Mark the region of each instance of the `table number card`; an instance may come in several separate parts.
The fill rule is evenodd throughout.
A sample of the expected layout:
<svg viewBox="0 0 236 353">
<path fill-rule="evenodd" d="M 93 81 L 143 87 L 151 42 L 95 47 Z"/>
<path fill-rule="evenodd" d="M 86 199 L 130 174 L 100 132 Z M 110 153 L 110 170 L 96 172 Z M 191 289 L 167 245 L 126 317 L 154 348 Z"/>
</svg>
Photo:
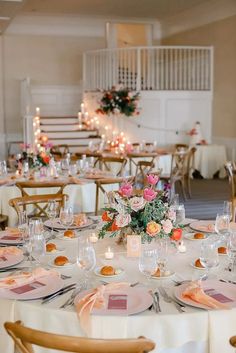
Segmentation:
<svg viewBox="0 0 236 353">
<path fill-rule="evenodd" d="M 141 236 L 139 235 L 127 235 L 127 257 L 140 257 L 141 255 Z"/>
</svg>

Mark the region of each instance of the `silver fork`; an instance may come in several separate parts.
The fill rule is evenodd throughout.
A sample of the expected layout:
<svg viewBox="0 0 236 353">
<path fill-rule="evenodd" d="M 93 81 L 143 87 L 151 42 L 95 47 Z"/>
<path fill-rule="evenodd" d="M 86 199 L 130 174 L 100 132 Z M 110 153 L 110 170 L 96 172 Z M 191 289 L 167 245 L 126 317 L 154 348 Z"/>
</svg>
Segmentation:
<svg viewBox="0 0 236 353">
<path fill-rule="evenodd" d="M 169 303 L 173 303 L 176 309 L 181 313 L 185 312 L 184 308 L 186 307 L 184 305 L 179 303 L 173 299 L 173 298 L 168 295 L 166 291 L 163 287 L 158 287 L 159 291 L 165 302 Z"/>
<path fill-rule="evenodd" d="M 61 305 L 60 308 L 63 309 L 67 307 L 72 305 L 74 301 L 75 298 L 80 291 L 84 289 L 84 287 L 80 285 L 81 286 L 76 287 L 69 298 L 64 302 L 65 303 Z"/>
</svg>

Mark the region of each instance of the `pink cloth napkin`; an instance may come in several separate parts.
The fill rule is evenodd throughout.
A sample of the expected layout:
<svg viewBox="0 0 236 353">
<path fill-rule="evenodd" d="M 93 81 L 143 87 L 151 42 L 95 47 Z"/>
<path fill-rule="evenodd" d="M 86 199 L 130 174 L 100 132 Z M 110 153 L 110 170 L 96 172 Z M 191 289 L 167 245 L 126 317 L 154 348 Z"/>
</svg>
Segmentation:
<svg viewBox="0 0 236 353">
<path fill-rule="evenodd" d="M 102 285 L 98 287 L 93 289 L 76 303 L 76 309 L 80 322 L 82 328 L 89 336 L 91 330 L 90 315 L 93 309 L 94 308 L 98 309 L 103 307 L 105 302 L 104 298 L 104 294 L 113 291 L 117 289 L 124 289 L 129 288 L 130 284 L 126 282 L 122 282 L 118 283 L 111 283 L 106 285 Z"/>
<path fill-rule="evenodd" d="M 37 279 L 47 276 L 51 275 L 54 276 L 60 276 L 60 275 L 57 271 L 53 270 L 47 270 L 39 267 L 35 269 L 31 272 L 24 272 L 18 273 L 14 275 L 5 277 L 6 278 L 0 278 L 0 288 L 11 288 L 16 287 L 27 284 Z"/>
<path fill-rule="evenodd" d="M 10 246 L 6 247 L 0 248 L 0 256 L 7 255 L 17 255 L 22 254 L 22 250 L 16 247 L 12 246 Z"/>
<path fill-rule="evenodd" d="M 21 234 L 18 228 L 8 227 L 7 226 L 4 232 L 6 232 L 6 235 L 13 236 L 21 236 Z"/>
<path fill-rule="evenodd" d="M 183 292 L 182 295 L 183 298 L 187 298 L 192 300 L 195 302 L 206 305 L 210 308 L 217 309 L 226 309 L 230 308 L 226 305 L 221 303 L 215 299 L 206 294 L 201 286 L 201 282 L 199 281 L 195 281 L 197 282 L 191 282 Z"/>
</svg>

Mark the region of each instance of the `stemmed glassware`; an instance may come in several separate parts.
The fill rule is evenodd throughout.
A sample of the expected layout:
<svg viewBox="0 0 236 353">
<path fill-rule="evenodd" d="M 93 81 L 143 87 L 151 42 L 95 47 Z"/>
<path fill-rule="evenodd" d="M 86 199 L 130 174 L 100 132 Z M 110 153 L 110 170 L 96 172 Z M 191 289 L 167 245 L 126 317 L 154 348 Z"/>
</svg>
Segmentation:
<svg viewBox="0 0 236 353">
<path fill-rule="evenodd" d="M 223 206 L 223 214 L 228 216 L 231 221 L 233 217 L 232 212 L 232 202 L 230 201 L 224 201 Z"/>
<path fill-rule="evenodd" d="M 169 242 L 167 238 L 159 238 L 161 239 L 157 239 L 155 243 L 156 245 L 157 264 L 157 266 L 160 270 L 162 276 L 165 271 L 166 271 L 166 267 L 168 259 L 168 250 Z"/>
<path fill-rule="evenodd" d="M 215 224 L 215 229 L 216 233 L 224 238 L 228 235 L 229 235 L 230 230 L 229 225 L 230 227 L 230 218 L 228 214 L 224 214 L 225 213 L 221 214 L 217 214 Z"/>
<path fill-rule="evenodd" d="M 57 215 L 57 204 L 55 200 L 50 200 L 48 203 L 46 211 L 49 219 L 51 220 L 51 236 L 53 236 L 54 227 L 53 226 L 54 223 L 53 223 Z"/>
<path fill-rule="evenodd" d="M 60 211 L 60 223 L 66 227 L 66 230 L 68 230 L 69 226 L 73 224 L 74 218 L 73 211 L 72 207 L 62 207 Z"/>
<path fill-rule="evenodd" d="M 210 238 L 208 241 L 204 241 L 201 246 L 200 261 L 207 271 L 207 276 L 208 276 L 210 269 L 211 269 L 218 266 L 219 262 L 219 259 L 217 241 L 216 243 L 214 238 L 211 242 Z"/>
<path fill-rule="evenodd" d="M 41 257 L 45 255 L 46 251 L 46 243 L 43 232 L 43 224 L 41 219 L 39 218 L 32 218 L 29 222 L 29 236 L 25 242 L 25 246 L 29 254 L 28 259 L 29 257 L 31 268 L 32 266 L 33 257 L 39 264 L 41 261 Z"/>
<path fill-rule="evenodd" d="M 236 261 L 236 231 L 231 231 L 230 235 L 228 239 L 227 246 L 227 254 L 230 260 L 230 264 L 229 267 L 234 273 Z"/>
<path fill-rule="evenodd" d="M 87 288 L 88 286 L 89 279 L 89 275 L 94 268 L 95 268 L 96 262 L 96 257 L 94 248 L 87 238 L 83 239 L 80 239 L 78 242 L 77 264 L 80 269 L 82 269 L 84 276 L 84 288 Z"/>
<path fill-rule="evenodd" d="M 155 249 L 143 249 L 141 253 L 141 255 L 139 259 L 139 268 L 140 272 L 146 276 L 148 280 L 150 280 L 152 275 L 154 274 L 157 268 L 157 253 Z"/>
<path fill-rule="evenodd" d="M 22 238 L 22 242 L 24 243 L 28 234 L 28 220 L 26 211 L 21 211 L 18 215 L 19 219 L 18 228 L 20 232 Z"/>
</svg>

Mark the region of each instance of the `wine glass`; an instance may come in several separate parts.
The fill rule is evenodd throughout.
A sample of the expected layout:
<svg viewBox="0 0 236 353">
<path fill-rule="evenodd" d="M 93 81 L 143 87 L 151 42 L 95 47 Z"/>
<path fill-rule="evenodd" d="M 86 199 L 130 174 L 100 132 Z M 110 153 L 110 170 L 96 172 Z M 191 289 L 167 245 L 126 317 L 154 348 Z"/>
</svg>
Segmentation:
<svg viewBox="0 0 236 353">
<path fill-rule="evenodd" d="M 207 271 L 207 276 L 208 276 L 210 269 L 211 269 L 218 266 L 219 262 L 218 247 L 216 242 L 210 241 L 204 241 L 201 246 L 200 259 L 200 261 Z"/>
<path fill-rule="evenodd" d="M 233 216 L 232 213 L 233 208 L 232 206 L 232 202 L 230 201 L 224 201 L 223 206 L 223 214 L 228 216 L 231 221 L 233 217 L 231 216 Z"/>
<path fill-rule="evenodd" d="M 41 261 L 46 252 L 46 242 L 44 237 L 43 234 L 36 234 L 38 235 L 33 235 L 30 240 L 31 242 L 31 256 L 40 264 Z"/>
<path fill-rule="evenodd" d="M 234 273 L 235 268 L 236 258 L 236 231 L 231 231 L 227 244 L 227 254 L 230 260 L 230 264 L 229 267 Z"/>
<path fill-rule="evenodd" d="M 146 276 L 148 280 L 150 280 L 152 275 L 155 273 L 157 266 L 157 254 L 155 249 L 143 249 L 141 255 L 139 259 L 139 271 Z"/>
<path fill-rule="evenodd" d="M 176 215 L 176 222 L 178 225 L 183 224 L 183 223 L 185 219 L 185 208 L 183 204 L 180 204 L 175 207 Z"/>
<path fill-rule="evenodd" d="M 81 239 L 78 243 L 78 248 L 77 263 L 78 267 L 82 269 L 84 276 L 84 288 L 86 289 L 88 286 L 89 275 L 94 268 L 95 268 L 96 262 L 96 257 L 94 248 L 87 238 L 85 241 L 81 241 Z"/>
<path fill-rule="evenodd" d="M 223 236 L 225 239 L 225 236 L 229 235 L 229 230 L 230 220 L 229 215 L 225 214 L 217 214 L 215 224 L 215 230 L 217 234 Z"/>
<path fill-rule="evenodd" d="M 50 200 L 48 203 L 46 211 L 47 213 L 48 218 L 51 220 L 51 236 L 53 236 L 53 223 L 57 215 L 57 205 L 55 200 Z"/>
<path fill-rule="evenodd" d="M 26 211 L 20 211 L 18 215 L 19 219 L 18 228 L 22 237 L 22 239 L 23 243 L 24 243 L 28 233 L 28 220 Z"/>
<path fill-rule="evenodd" d="M 42 235 L 43 233 L 43 224 L 42 219 L 37 217 L 34 217 L 30 219 L 29 224 L 29 233 L 31 236 L 38 235 Z"/>
<path fill-rule="evenodd" d="M 60 223 L 66 227 L 66 230 L 68 230 L 69 226 L 73 224 L 74 219 L 72 207 L 62 207 L 60 211 Z"/>
</svg>

